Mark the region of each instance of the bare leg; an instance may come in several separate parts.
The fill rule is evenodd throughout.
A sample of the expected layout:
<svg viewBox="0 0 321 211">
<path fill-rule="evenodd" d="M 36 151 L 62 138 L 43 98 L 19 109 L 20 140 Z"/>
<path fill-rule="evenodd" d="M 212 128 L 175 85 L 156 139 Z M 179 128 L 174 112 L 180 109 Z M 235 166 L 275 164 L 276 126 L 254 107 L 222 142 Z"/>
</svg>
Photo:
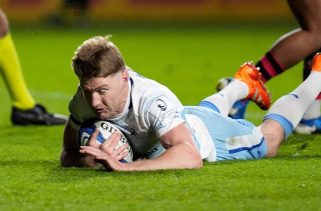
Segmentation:
<svg viewBox="0 0 321 211">
<path fill-rule="evenodd" d="M 262 80 L 265 82 L 278 75 L 304 59 L 305 59 L 306 68 L 310 71 L 311 69 L 308 65 L 315 54 L 321 47 L 321 1 L 317 0 L 288 0 L 288 4 L 292 12 L 300 25 L 300 28 L 294 30 L 282 36 L 275 42 L 273 46 L 260 60 L 256 65 L 260 70 L 262 74 Z M 244 118 L 244 114 L 246 109 L 247 103 L 245 102 L 242 103 L 238 102 L 233 107 L 233 113 L 229 112 L 232 118 Z M 319 97 L 320 100 L 321 95 Z"/>
<path fill-rule="evenodd" d="M 0 38 L 4 37 L 5 35 L 9 33 L 9 28 L 7 19 L 5 15 L 1 9 L 0 7 Z"/>
<path fill-rule="evenodd" d="M 282 126 L 276 121 L 269 119 L 268 119 L 264 121 L 260 127 L 261 127 L 261 131 L 264 136 L 267 146 L 267 157 L 272 157 L 276 155 L 279 147 L 285 137 L 284 134 L 284 130 Z"/>
<path fill-rule="evenodd" d="M 320 14 L 321 10 L 321 1 L 317 0 L 288 0 L 288 3 L 292 12 L 295 16 L 301 27 L 301 28 L 295 30 L 286 34 L 279 39 L 274 45 L 271 50 L 271 52 L 278 61 L 286 69 L 287 69 L 298 63 L 300 61 L 314 52 L 321 48 L 321 18 Z"/>
</svg>

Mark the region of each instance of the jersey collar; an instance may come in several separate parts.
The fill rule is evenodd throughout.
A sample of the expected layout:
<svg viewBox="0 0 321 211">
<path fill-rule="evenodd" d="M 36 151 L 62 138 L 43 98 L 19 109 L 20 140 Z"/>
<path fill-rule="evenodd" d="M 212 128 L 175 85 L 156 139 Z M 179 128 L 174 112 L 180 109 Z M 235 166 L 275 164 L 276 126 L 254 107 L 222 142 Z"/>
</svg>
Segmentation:
<svg viewBox="0 0 321 211">
<path fill-rule="evenodd" d="M 127 117 L 129 110 L 132 109 L 132 90 L 133 82 L 132 78 L 129 78 L 128 83 L 129 90 L 128 93 L 129 93 L 127 97 L 126 104 L 125 104 L 123 112 L 122 112 L 116 116 L 110 119 L 112 121 L 118 121 L 125 118 L 126 117 Z"/>
</svg>

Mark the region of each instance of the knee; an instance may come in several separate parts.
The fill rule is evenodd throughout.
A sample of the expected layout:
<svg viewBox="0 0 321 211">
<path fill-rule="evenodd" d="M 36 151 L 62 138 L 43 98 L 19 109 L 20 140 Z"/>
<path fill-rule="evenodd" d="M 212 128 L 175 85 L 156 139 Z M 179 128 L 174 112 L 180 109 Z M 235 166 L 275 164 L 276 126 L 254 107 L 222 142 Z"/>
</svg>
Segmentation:
<svg viewBox="0 0 321 211">
<path fill-rule="evenodd" d="M 309 24 L 306 28 L 303 28 L 304 31 L 308 33 L 311 41 L 312 42 L 316 44 L 317 43 L 319 43 L 321 47 L 321 22 L 317 21 L 310 23 Z"/>
<path fill-rule="evenodd" d="M 279 136 L 278 136 L 274 134 L 266 134 L 265 133 L 264 138 L 266 142 L 267 148 L 267 155 L 265 156 L 270 157 L 274 157 L 276 156 L 281 142 L 280 143 L 280 139 Z"/>
<path fill-rule="evenodd" d="M 9 33 L 9 24 L 6 16 L 0 9 L 0 38 L 5 36 L 5 35 Z"/>
<path fill-rule="evenodd" d="M 266 157 L 275 157 L 277 154 L 278 148 L 268 148 L 267 154 Z"/>
<path fill-rule="evenodd" d="M 264 137 L 265 142 L 267 147 L 267 157 L 272 157 L 276 156 L 278 149 L 285 137 L 284 135 L 284 131 L 281 125 L 277 122 L 273 120 L 265 120 L 262 125 L 261 130 L 262 133 Z"/>
</svg>

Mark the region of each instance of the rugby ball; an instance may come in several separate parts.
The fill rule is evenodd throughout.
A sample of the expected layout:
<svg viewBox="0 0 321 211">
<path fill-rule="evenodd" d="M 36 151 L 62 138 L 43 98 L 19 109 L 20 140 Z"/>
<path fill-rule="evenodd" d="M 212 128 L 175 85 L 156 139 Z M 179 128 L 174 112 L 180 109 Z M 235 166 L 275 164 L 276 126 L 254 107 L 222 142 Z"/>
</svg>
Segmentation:
<svg viewBox="0 0 321 211">
<path fill-rule="evenodd" d="M 78 141 L 80 146 L 85 146 L 89 140 L 91 136 L 97 127 L 99 129 L 99 133 L 96 140 L 99 144 L 101 144 L 108 139 L 111 134 L 115 132 L 119 132 L 121 135 L 121 137 L 118 144 L 117 143 L 116 149 L 121 146 L 127 143 L 129 144 L 129 143 L 127 139 L 123 134 L 117 127 L 117 126 L 107 121 L 94 121 L 96 122 L 91 122 L 83 124 L 81 127 L 78 132 Z M 128 149 L 128 155 L 123 159 L 119 161 L 126 163 L 134 161 L 133 160 L 133 153 L 131 148 L 128 144 L 127 151 Z"/>
</svg>

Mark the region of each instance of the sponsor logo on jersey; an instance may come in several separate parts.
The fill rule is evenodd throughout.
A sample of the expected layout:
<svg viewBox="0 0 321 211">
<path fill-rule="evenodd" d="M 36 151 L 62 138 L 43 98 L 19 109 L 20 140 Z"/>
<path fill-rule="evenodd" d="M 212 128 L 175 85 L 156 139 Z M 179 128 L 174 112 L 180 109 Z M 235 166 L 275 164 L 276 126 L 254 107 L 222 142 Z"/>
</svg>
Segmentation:
<svg viewBox="0 0 321 211">
<path fill-rule="evenodd" d="M 158 108 L 159 108 L 163 111 L 165 111 L 167 108 L 167 106 L 165 102 L 161 99 L 157 99 L 156 103 L 157 103 Z"/>
</svg>

